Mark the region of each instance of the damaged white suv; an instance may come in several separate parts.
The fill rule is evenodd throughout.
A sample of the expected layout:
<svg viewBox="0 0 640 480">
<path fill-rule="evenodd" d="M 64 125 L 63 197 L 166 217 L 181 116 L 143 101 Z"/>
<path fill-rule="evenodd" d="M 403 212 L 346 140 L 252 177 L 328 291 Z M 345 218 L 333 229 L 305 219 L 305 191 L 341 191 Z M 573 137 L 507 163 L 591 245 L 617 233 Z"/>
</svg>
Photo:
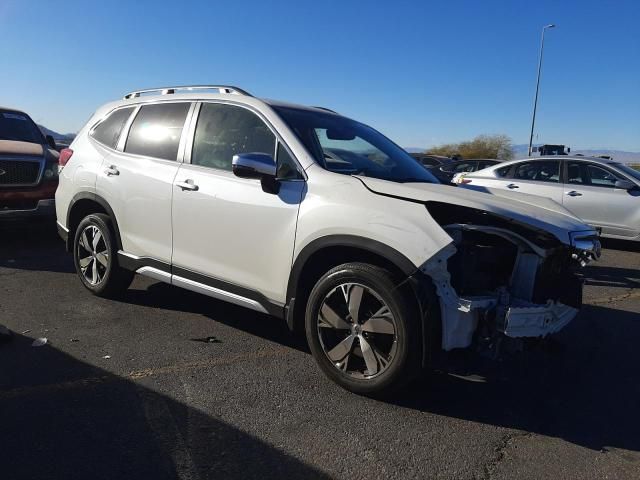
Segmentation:
<svg viewBox="0 0 640 480">
<path fill-rule="evenodd" d="M 58 228 L 73 255 L 79 279 L 94 295 L 113 296 L 127 289 L 136 273 L 285 319 L 292 330 L 305 331 L 312 353 L 323 371 L 341 386 L 358 393 L 379 393 L 399 386 L 429 362 L 435 351 L 474 347 L 480 338 L 541 337 L 561 329 L 578 313 L 583 286 L 574 271 L 599 254 L 600 245 L 595 231 L 551 201 L 545 208 L 528 204 L 526 196 L 497 191 L 492 195 L 443 186 L 401 148 L 370 127 L 323 108 L 306 107 L 258 99 L 238 88 L 223 86 L 193 86 L 133 92 L 100 108 L 60 158 L 60 183 L 56 195 Z"/>
</svg>

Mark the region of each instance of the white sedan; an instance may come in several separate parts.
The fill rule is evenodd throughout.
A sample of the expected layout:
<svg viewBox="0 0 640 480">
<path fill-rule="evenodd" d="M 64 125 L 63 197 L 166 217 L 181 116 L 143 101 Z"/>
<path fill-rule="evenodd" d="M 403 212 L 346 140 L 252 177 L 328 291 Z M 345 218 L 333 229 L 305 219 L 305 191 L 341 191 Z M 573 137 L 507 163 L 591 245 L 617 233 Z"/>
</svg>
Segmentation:
<svg viewBox="0 0 640 480">
<path fill-rule="evenodd" d="M 532 158 L 509 161 L 476 172 L 468 173 L 458 181 L 458 186 L 481 191 L 491 189 L 504 189 L 538 196 L 550 199 L 560 204 L 587 223 L 598 229 L 603 237 L 640 241 L 640 172 L 613 160 L 593 157 L 555 156 L 551 157 Z"/>
</svg>

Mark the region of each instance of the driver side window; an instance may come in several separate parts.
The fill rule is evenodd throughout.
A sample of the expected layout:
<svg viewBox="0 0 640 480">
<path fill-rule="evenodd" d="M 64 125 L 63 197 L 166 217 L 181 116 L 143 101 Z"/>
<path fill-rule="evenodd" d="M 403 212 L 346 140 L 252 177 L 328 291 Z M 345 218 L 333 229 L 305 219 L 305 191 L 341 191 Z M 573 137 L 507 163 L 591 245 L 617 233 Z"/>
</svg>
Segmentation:
<svg viewBox="0 0 640 480">
<path fill-rule="evenodd" d="M 232 159 L 234 155 L 244 153 L 264 153 L 274 156 L 276 144 L 276 137 L 267 126 L 257 115 L 245 108 L 226 104 L 204 103 L 201 108 L 195 131 L 191 160 L 192 164 L 211 168 L 232 171 Z"/>
</svg>

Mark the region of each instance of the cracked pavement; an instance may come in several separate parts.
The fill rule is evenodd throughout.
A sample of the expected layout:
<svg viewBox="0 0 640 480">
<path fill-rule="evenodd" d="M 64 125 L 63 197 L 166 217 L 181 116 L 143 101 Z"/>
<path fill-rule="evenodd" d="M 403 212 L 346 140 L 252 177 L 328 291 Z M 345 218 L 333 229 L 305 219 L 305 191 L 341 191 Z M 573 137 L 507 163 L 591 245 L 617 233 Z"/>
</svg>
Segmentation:
<svg viewBox="0 0 640 480">
<path fill-rule="evenodd" d="M 0 345 L 0 456 L 3 478 L 95 478 L 203 479 L 208 478 L 492 478 L 640 478 L 640 366 L 637 343 L 640 338 L 640 247 L 606 241 L 602 260 L 585 268 L 585 307 L 576 320 L 546 346 L 497 364 L 481 365 L 475 382 L 444 374 L 430 374 L 390 401 L 372 400 L 347 393 L 325 379 L 302 344 L 289 336 L 282 321 L 139 277 L 122 301 L 95 299 L 82 288 L 53 228 L 0 227 L 0 322 L 15 332 L 14 341 Z M 35 337 L 48 337 L 49 345 L 37 349 L 29 346 Z M 214 335 L 219 343 L 195 341 Z"/>
</svg>

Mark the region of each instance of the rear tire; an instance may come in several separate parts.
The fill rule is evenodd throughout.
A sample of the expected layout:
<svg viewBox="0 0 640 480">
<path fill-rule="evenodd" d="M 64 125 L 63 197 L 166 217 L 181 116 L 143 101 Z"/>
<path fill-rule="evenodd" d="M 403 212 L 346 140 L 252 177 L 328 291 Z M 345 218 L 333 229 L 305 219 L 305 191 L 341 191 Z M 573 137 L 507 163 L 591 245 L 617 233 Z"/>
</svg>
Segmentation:
<svg viewBox="0 0 640 480">
<path fill-rule="evenodd" d="M 319 279 L 310 294 L 306 309 L 305 322 L 308 343 L 315 360 L 326 375 L 345 389 L 359 394 L 372 395 L 385 395 L 402 387 L 420 372 L 422 349 L 417 303 L 405 289 L 397 288 L 398 282 L 389 271 L 373 265 L 361 263 L 348 263 L 333 268 Z"/>
<path fill-rule="evenodd" d="M 105 297 L 115 297 L 121 295 L 130 285 L 136 273 L 124 269 L 119 266 L 117 260 L 117 249 L 114 232 L 111 223 L 110 217 L 105 214 L 97 213 L 86 216 L 79 224 L 75 232 L 73 247 L 73 254 L 76 271 L 83 285 L 96 296 Z"/>
</svg>

